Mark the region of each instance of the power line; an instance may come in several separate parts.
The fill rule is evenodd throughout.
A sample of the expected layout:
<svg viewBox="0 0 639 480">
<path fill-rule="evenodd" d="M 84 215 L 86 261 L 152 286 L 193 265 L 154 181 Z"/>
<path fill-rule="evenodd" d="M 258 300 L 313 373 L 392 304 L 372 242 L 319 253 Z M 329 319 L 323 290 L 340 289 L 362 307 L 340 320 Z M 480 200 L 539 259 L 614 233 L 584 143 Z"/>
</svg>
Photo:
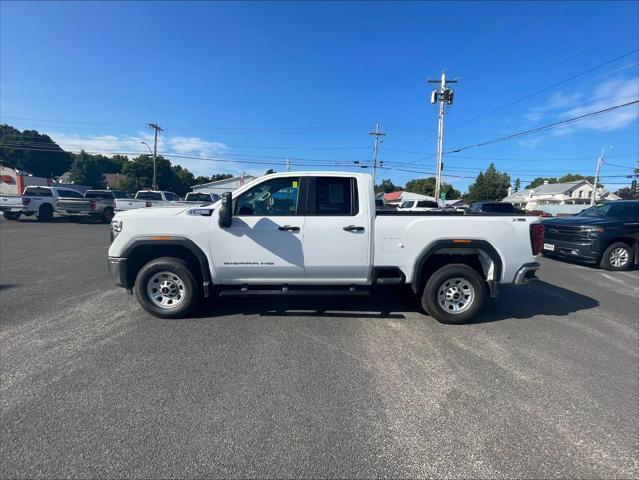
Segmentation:
<svg viewBox="0 0 639 480">
<path fill-rule="evenodd" d="M 597 111 L 591 112 L 564 120 L 523 131 L 518 132 L 494 139 L 453 149 L 444 153 L 455 153 L 469 149 L 512 139 L 517 138 L 548 129 L 582 120 L 582 119 L 606 113 L 624 107 L 639 103 L 639 100 L 635 100 L 610 107 Z"/>
<path fill-rule="evenodd" d="M 639 51 L 639 49 L 634 49 L 619 56 L 609 60 L 603 63 L 571 76 L 565 79 L 543 88 L 532 93 L 519 98 L 485 113 L 452 126 L 451 129 L 454 129 L 462 125 L 472 122 L 496 112 L 504 109 L 537 95 L 548 91 L 558 86 L 566 83 L 574 79 L 587 74 L 593 71 L 615 62 Z"/>
</svg>

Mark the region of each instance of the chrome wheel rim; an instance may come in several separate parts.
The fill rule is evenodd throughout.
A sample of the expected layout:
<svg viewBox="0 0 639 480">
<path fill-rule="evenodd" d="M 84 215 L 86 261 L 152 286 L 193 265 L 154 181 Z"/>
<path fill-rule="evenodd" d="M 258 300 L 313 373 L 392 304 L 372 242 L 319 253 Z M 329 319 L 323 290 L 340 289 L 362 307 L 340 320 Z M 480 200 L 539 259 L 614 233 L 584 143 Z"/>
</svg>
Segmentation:
<svg viewBox="0 0 639 480">
<path fill-rule="evenodd" d="M 475 295 L 475 291 L 473 286 L 466 278 L 456 277 L 445 280 L 438 289 L 438 303 L 441 309 L 446 312 L 452 314 L 459 314 L 469 309 L 474 301 Z"/>
<path fill-rule="evenodd" d="M 627 264 L 629 255 L 627 249 L 622 247 L 618 247 L 611 252 L 609 258 L 610 263 L 615 267 L 622 267 Z"/>
<path fill-rule="evenodd" d="M 173 272 L 163 271 L 155 274 L 150 278 L 147 284 L 147 293 L 150 300 L 158 307 L 165 309 L 172 309 L 177 307 L 184 301 L 185 293 L 185 285 L 181 278 Z"/>
</svg>

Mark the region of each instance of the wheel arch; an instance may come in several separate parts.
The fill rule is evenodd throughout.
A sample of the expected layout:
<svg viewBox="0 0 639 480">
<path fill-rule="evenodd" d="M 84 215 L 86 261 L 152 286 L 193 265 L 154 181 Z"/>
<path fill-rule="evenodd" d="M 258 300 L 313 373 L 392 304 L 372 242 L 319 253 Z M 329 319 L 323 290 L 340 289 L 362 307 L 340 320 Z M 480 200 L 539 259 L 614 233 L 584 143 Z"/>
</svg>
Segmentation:
<svg viewBox="0 0 639 480">
<path fill-rule="evenodd" d="M 183 237 L 173 237 L 169 239 L 155 239 L 151 237 L 141 237 L 133 240 L 123 249 L 122 257 L 126 258 L 126 288 L 130 289 L 134 286 L 136 275 L 144 265 L 155 258 L 166 257 L 172 257 L 184 260 L 190 266 L 197 281 L 201 283 L 204 291 L 204 296 L 208 298 L 211 281 L 211 274 L 207 257 L 203 250 L 191 240 Z"/>
<path fill-rule="evenodd" d="M 475 269 L 486 279 L 488 268 L 483 260 L 488 259 L 492 262 L 493 270 L 492 280 L 488 281 L 494 284 L 501 282 L 503 271 L 503 262 L 497 250 L 487 240 L 476 240 L 472 239 L 461 242 L 455 239 L 439 239 L 427 246 L 418 256 L 415 262 L 411 285 L 412 290 L 417 294 L 424 286 L 430 273 L 446 264 L 453 263 L 464 263 Z"/>
</svg>

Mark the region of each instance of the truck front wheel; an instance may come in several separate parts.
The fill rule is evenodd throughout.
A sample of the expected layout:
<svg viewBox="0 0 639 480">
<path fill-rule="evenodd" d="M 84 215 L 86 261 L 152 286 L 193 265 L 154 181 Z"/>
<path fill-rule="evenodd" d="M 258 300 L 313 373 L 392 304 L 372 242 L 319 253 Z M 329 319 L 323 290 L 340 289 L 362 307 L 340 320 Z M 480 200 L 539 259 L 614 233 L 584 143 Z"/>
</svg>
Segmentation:
<svg viewBox="0 0 639 480">
<path fill-rule="evenodd" d="M 185 316 L 198 304 L 199 294 L 197 283 L 186 262 L 180 259 L 169 257 L 160 257 L 149 262 L 141 268 L 137 275 L 134 288 L 136 297 L 143 308 L 154 316 L 162 318 L 179 318 Z"/>
<path fill-rule="evenodd" d="M 463 264 L 449 264 L 434 272 L 428 280 L 424 288 L 421 301 L 423 309 L 441 323 L 454 324 L 461 324 L 467 322 L 478 313 L 485 299 L 485 287 L 483 278 L 470 266 Z"/>
<path fill-rule="evenodd" d="M 619 271 L 628 270 L 633 265 L 634 257 L 633 248 L 627 244 L 622 242 L 615 242 L 608 247 L 603 254 L 599 265 L 606 270 Z"/>
</svg>

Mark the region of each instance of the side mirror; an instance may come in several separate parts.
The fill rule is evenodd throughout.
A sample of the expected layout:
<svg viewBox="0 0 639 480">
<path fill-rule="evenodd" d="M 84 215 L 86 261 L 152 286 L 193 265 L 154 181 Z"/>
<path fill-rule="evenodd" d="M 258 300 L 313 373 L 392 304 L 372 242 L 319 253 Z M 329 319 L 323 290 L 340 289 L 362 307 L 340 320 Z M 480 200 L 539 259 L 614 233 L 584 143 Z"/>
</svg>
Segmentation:
<svg viewBox="0 0 639 480">
<path fill-rule="evenodd" d="M 232 192 L 226 192 L 222 194 L 221 201 L 221 205 L 219 211 L 219 218 L 218 222 L 220 227 L 227 228 L 231 226 L 232 222 Z"/>
</svg>

